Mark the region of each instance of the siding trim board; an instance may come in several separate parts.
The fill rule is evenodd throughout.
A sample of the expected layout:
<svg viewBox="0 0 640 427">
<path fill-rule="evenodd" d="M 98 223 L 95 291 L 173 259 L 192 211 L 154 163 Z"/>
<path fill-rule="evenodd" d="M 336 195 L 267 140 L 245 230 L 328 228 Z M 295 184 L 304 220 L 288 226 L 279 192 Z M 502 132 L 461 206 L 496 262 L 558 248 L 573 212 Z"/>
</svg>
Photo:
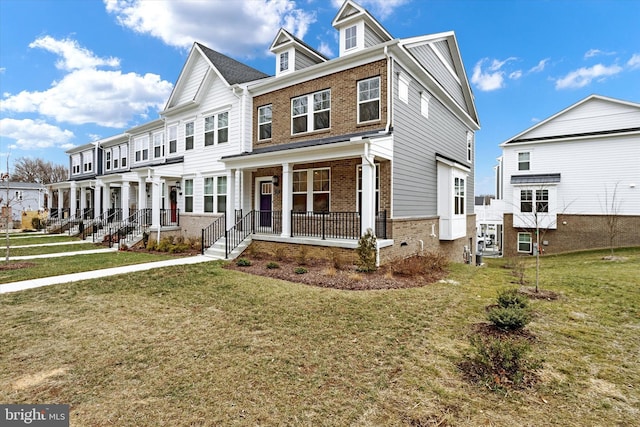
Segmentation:
<svg viewBox="0 0 640 427">
<path fill-rule="evenodd" d="M 609 135 L 631 133 L 640 132 L 640 127 L 636 127 L 632 128 L 620 129 L 606 130 L 593 132 L 579 133 L 573 134 L 548 136 L 544 137 L 530 138 L 516 139 L 508 141 L 504 144 L 511 144 L 525 142 L 548 141 L 559 139 L 580 138 L 584 137 Z"/>
</svg>

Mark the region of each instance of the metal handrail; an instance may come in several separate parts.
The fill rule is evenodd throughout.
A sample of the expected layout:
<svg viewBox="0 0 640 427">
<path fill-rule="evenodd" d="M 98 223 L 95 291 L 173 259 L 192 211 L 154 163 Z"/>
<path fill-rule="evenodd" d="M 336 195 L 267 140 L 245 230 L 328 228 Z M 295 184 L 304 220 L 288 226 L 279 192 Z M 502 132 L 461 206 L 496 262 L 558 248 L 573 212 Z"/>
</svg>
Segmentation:
<svg viewBox="0 0 640 427">
<path fill-rule="evenodd" d="M 201 234 L 201 254 L 204 255 L 205 249 L 211 246 L 218 240 L 225 235 L 226 221 L 226 216 L 224 213 L 222 216 L 216 219 L 213 223 L 206 227 L 202 229 Z"/>
</svg>

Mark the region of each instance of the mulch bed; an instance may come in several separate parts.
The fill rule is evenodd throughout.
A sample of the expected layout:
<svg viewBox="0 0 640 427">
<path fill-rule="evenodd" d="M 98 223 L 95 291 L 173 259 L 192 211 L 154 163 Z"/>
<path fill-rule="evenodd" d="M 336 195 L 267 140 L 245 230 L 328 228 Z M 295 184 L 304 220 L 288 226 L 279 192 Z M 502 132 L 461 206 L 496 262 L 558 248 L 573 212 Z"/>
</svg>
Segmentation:
<svg viewBox="0 0 640 427">
<path fill-rule="evenodd" d="M 445 276 L 446 272 L 415 276 L 405 276 L 391 273 L 388 269 L 383 267 L 371 273 L 358 272 L 356 265 L 350 265 L 337 269 L 328 261 L 320 260 L 311 260 L 304 265 L 300 265 L 294 261 L 288 260 L 276 261 L 244 257 L 251 262 L 251 266 L 238 266 L 235 261 L 228 263 L 225 268 L 260 276 L 278 279 L 315 286 L 345 290 L 370 290 L 397 289 L 421 287 L 437 281 Z M 299 274 L 294 271 L 300 267 L 306 268 L 307 273 Z M 278 263 L 278 268 L 266 268 L 270 262 Z"/>
</svg>

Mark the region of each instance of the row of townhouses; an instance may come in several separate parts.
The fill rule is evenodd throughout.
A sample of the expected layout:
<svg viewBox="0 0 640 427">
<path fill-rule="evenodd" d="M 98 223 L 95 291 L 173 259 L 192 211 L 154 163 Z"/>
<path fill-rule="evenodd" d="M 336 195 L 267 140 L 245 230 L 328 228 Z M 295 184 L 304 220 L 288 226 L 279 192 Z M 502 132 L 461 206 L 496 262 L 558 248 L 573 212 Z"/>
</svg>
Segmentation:
<svg viewBox="0 0 640 427">
<path fill-rule="evenodd" d="M 242 231 L 241 238 L 272 245 L 309 245 L 354 249 L 360 236 L 371 230 L 376 234 L 381 262 L 429 250 L 439 250 L 458 262 L 475 245 L 474 186 L 474 132 L 479 129 L 479 121 L 454 32 L 396 39 L 366 10 L 353 1 L 346 0 L 331 23 L 339 35 L 339 57 L 330 60 L 282 28 L 269 47 L 275 58 L 275 73 L 272 77 L 195 42 L 160 118 L 111 137 L 70 149 L 70 180 L 50 186 L 49 208 L 52 216 L 101 219 L 110 215 L 132 220 L 143 211 L 150 233 L 170 231 L 188 237 L 205 236 L 204 230 Z"/>
</svg>

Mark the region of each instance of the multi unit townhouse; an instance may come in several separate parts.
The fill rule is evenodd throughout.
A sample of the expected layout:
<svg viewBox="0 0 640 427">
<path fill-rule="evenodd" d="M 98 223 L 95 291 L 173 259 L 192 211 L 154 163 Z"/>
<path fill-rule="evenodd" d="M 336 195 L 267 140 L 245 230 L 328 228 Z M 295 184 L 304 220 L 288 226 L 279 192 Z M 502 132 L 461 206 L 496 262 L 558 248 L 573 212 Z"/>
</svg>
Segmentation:
<svg viewBox="0 0 640 427">
<path fill-rule="evenodd" d="M 504 254 L 508 256 L 532 254 L 539 250 L 547 254 L 586 249 L 640 245 L 640 104 L 596 95 L 591 95 L 500 144 L 503 152 L 496 169 L 498 188 L 498 200 L 493 200 L 504 212 Z"/>
<path fill-rule="evenodd" d="M 376 235 L 380 262 L 429 250 L 445 252 L 452 260 L 460 261 L 475 246 L 474 185 L 474 132 L 479 129 L 479 121 L 454 32 L 450 32 L 399 39 L 394 37 L 366 10 L 352 0 L 345 1 L 332 23 L 339 35 L 340 54 L 331 60 L 282 28 L 270 47 L 275 59 L 275 75 L 267 76 L 196 42 L 159 120 L 131 129 L 121 135 L 69 151 L 72 160 L 90 152 L 98 165 L 93 172 L 72 169 L 71 181 L 57 186 L 58 191 L 94 192 L 100 187 L 102 197 L 76 196 L 74 208 L 94 207 L 95 213 L 118 208 L 124 217 L 142 209 L 149 209 L 151 231 L 170 226 L 187 236 L 203 234 L 217 224 L 213 238 L 204 239 L 207 246 L 222 237 L 227 243 L 227 252 L 241 241 L 250 241 L 262 248 L 291 250 L 310 245 L 317 248 L 338 247 L 348 250 L 357 247 L 358 239 L 369 231 Z"/>
</svg>

